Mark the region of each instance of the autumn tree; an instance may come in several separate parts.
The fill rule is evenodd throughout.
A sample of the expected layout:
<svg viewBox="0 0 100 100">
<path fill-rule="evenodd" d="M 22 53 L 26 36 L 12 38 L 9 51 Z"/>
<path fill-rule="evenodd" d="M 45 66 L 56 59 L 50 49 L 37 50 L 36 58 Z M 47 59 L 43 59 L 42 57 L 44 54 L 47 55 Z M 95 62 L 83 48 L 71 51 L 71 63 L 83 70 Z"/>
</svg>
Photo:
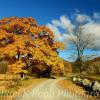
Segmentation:
<svg viewBox="0 0 100 100">
<path fill-rule="evenodd" d="M 54 38 L 52 31 L 45 26 L 39 26 L 36 21 L 32 18 L 30 17 L 26 18 L 22 17 L 23 18 L 14 17 L 10 17 L 12 18 L 4 18 L 1 20 L 0 21 L 0 60 L 4 60 L 7 61 L 8 65 L 8 72 L 14 74 L 21 74 L 22 77 L 24 73 L 29 73 L 29 69 L 31 69 L 31 73 L 34 73 L 34 69 L 36 69 L 34 66 L 37 65 L 43 65 L 45 69 L 51 69 L 52 71 L 52 73 L 54 73 L 58 74 L 63 72 L 64 64 L 63 66 L 63 61 L 62 59 L 58 57 L 57 49 L 63 49 L 64 47 L 62 43 L 58 42 L 55 41 Z M 38 66 L 37 68 L 40 72 L 41 70 L 42 72 L 43 68 Z"/>
</svg>

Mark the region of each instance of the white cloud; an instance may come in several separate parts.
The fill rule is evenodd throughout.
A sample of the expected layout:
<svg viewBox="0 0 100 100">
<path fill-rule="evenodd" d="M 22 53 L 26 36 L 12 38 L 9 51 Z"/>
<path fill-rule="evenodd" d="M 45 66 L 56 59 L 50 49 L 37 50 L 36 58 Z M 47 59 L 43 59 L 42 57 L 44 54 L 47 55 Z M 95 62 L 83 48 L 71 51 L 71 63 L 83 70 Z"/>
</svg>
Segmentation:
<svg viewBox="0 0 100 100">
<path fill-rule="evenodd" d="M 72 32 L 75 26 L 72 24 L 70 19 L 63 15 L 63 16 L 60 17 L 60 20 L 54 20 L 52 21 L 52 25 L 57 26 L 55 27 L 59 27 L 63 29 L 68 30 L 66 31 L 70 33 L 71 32 Z"/>
<path fill-rule="evenodd" d="M 75 26 L 71 23 L 71 20 L 65 16 L 61 16 L 60 18 L 61 24 L 62 22 L 62 26 L 65 30 L 66 28 L 68 32 L 71 33 L 73 30 Z"/>
<path fill-rule="evenodd" d="M 84 14 L 76 14 L 76 21 L 80 23 L 88 22 L 92 20 L 91 19 L 90 16 L 88 16 Z"/>
<path fill-rule="evenodd" d="M 59 41 L 63 41 L 67 46 L 68 44 L 69 43 L 71 38 L 74 38 L 75 40 L 75 35 L 73 33 L 75 32 L 73 31 L 76 27 L 76 24 L 72 24 L 72 22 L 69 18 L 65 16 L 61 16 L 59 20 L 53 20 L 51 24 L 47 24 L 47 28 L 48 27 L 53 31 L 55 38 L 55 40 Z M 83 34 L 87 36 L 90 38 L 91 35 L 92 37 L 93 35 L 93 39 L 94 45 L 91 45 L 95 47 L 93 48 L 100 50 L 100 23 L 95 22 L 93 18 L 92 20 L 91 17 L 84 14 L 76 14 L 75 20 L 80 23 L 83 23 L 84 23 L 83 27 L 84 28 L 83 30 Z M 61 30 L 60 30 L 61 28 L 65 30 L 66 33 L 61 34 Z M 98 15 L 94 14 L 93 17 L 96 16 L 94 17 L 98 17 Z M 90 34 L 90 35 L 89 37 L 89 35 L 86 34 Z M 86 23 L 83 22 L 88 22 Z"/>
<path fill-rule="evenodd" d="M 52 30 L 54 34 L 54 37 L 56 41 L 62 41 L 63 38 L 62 35 L 61 35 L 59 30 L 55 25 L 51 24 L 47 24 L 46 26 Z"/>
<path fill-rule="evenodd" d="M 58 20 L 53 20 L 52 23 L 54 25 L 57 27 L 60 26 L 62 26 L 61 22 Z"/>
<path fill-rule="evenodd" d="M 84 28 L 83 32 L 85 33 L 83 34 L 91 34 L 89 35 L 93 37 L 94 44 L 93 47 L 96 49 L 100 49 L 100 24 L 96 23 L 89 23 L 83 26 Z"/>
<path fill-rule="evenodd" d="M 85 35 L 86 34 L 89 33 L 94 35 L 95 37 L 100 39 L 100 24 L 96 23 L 88 23 L 83 26 L 84 30 Z"/>
<path fill-rule="evenodd" d="M 93 48 L 97 50 L 100 50 L 100 40 L 96 40 L 95 39 Z"/>
<path fill-rule="evenodd" d="M 70 19 L 65 16 L 61 16 L 60 19 L 61 20 L 52 20 L 52 21 L 51 25 L 50 23 L 46 25 L 46 26 L 52 30 L 54 34 L 55 40 L 57 41 L 64 42 L 65 45 L 67 45 L 69 41 L 69 39 L 68 41 L 69 35 L 67 34 L 61 34 L 60 31 L 59 27 L 65 30 L 66 32 L 71 33 L 72 33 L 75 26 L 72 24 Z"/>
</svg>

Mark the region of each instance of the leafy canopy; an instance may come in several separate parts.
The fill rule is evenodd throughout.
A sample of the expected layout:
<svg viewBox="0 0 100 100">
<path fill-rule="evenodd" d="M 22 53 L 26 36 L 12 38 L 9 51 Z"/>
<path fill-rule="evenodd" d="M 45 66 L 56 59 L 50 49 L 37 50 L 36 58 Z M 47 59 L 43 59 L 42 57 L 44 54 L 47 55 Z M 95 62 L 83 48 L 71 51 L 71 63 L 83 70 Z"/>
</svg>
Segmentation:
<svg viewBox="0 0 100 100">
<path fill-rule="evenodd" d="M 1 60 L 5 60 L 8 62 L 9 68 L 8 66 L 8 71 L 11 73 L 28 73 L 28 68 L 33 65 L 36 64 L 40 64 L 45 66 L 48 67 L 52 68 L 52 71 L 56 73 L 58 73 L 62 71 L 64 67 L 62 59 L 59 58 L 58 55 L 57 49 L 63 49 L 64 47 L 62 43 L 58 42 L 55 41 L 54 38 L 52 31 L 45 26 L 39 26 L 36 21 L 32 18 L 30 17 L 26 18 L 22 17 L 23 18 L 14 17 L 10 17 L 12 18 L 4 18 L 1 20 L 0 21 L 0 58 Z"/>
</svg>

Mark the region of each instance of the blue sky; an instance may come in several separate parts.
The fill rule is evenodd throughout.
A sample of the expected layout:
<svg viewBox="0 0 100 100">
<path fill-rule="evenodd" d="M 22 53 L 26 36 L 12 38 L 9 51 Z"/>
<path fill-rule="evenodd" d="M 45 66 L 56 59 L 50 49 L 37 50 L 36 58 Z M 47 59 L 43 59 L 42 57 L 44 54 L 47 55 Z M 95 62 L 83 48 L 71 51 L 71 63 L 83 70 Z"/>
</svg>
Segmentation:
<svg viewBox="0 0 100 100">
<path fill-rule="evenodd" d="M 53 19 L 57 19 L 60 17 L 58 16 L 65 15 L 69 15 L 69 16 L 75 12 L 75 9 L 79 9 L 82 13 L 86 13 L 90 15 L 94 12 L 100 12 L 100 0 L 0 0 L 0 18 L 4 17 L 15 16 L 20 16 L 18 17 L 25 16 L 31 16 L 35 18 L 40 24 L 45 24 L 49 22 Z"/>
<path fill-rule="evenodd" d="M 15 16 L 22 17 L 24 16 L 25 17 L 31 16 L 37 20 L 40 25 L 46 25 L 46 24 L 51 22 L 53 19 L 57 19 L 58 20 L 62 15 L 66 15 L 70 18 L 72 18 L 75 12 L 81 12 L 82 14 L 86 14 L 88 16 L 93 17 L 93 13 L 96 12 L 96 13 L 100 13 L 100 0 L 0 0 L 0 18 L 7 17 Z M 65 59 L 70 60 L 71 60 L 70 56 L 72 52 L 71 51 L 67 51 L 65 50 L 64 52 L 60 52 L 60 56 Z"/>
</svg>

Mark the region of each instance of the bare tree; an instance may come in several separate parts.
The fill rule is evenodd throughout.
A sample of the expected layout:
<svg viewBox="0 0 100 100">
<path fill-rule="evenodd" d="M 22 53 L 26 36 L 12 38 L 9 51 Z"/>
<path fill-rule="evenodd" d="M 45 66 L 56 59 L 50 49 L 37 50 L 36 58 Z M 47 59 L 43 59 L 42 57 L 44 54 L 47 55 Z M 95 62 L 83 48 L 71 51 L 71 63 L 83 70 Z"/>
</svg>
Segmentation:
<svg viewBox="0 0 100 100">
<path fill-rule="evenodd" d="M 81 65 L 82 61 L 82 58 L 84 54 L 84 51 L 93 45 L 93 36 L 91 34 L 87 34 L 83 33 L 83 27 L 81 26 L 79 26 L 75 32 L 76 33 L 70 34 L 70 35 L 69 39 L 71 44 L 72 49 L 74 49 L 76 53 L 77 57 L 76 55 L 76 62 L 80 63 Z"/>
</svg>

